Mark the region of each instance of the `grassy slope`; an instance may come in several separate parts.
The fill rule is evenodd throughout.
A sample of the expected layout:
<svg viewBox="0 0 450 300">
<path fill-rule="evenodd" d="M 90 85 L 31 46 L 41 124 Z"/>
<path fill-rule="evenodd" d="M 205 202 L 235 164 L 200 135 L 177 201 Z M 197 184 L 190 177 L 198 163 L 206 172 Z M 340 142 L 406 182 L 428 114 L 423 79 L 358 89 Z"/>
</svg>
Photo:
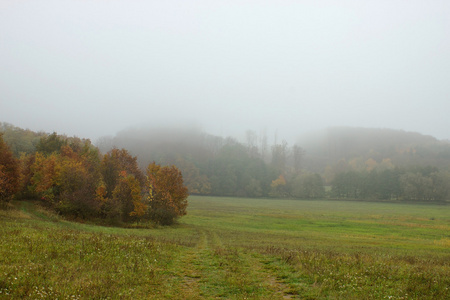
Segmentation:
<svg viewBox="0 0 450 300">
<path fill-rule="evenodd" d="M 182 218 L 178 226 L 153 229 L 121 229 L 66 222 L 26 202 L 18 203 L 21 209 L 16 211 L 0 211 L 0 298 L 86 298 L 90 299 L 109 298 L 165 298 L 185 299 L 212 298 L 241 299 L 247 298 L 266 299 L 334 299 L 445 299 L 450 297 L 450 209 L 444 206 L 324 201 L 305 201 L 196 197 L 191 197 L 188 215 Z"/>
</svg>

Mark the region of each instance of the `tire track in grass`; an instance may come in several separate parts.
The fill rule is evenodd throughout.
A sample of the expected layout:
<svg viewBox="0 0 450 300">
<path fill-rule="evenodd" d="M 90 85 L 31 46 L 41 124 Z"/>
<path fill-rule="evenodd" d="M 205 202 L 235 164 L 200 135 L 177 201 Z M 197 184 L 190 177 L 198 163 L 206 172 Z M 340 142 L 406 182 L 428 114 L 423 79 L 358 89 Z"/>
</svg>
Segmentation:
<svg viewBox="0 0 450 300">
<path fill-rule="evenodd" d="M 171 273 L 171 277 L 167 280 L 172 281 L 170 284 L 174 289 L 174 293 L 167 298 L 176 299 L 199 299 L 203 298 L 200 288 L 200 281 L 202 277 L 201 266 L 200 253 L 206 248 L 207 242 L 205 233 L 198 230 L 199 237 L 196 245 L 188 248 L 183 247 L 180 254 L 177 257 L 172 264 L 173 271 Z"/>
<path fill-rule="evenodd" d="M 279 268 L 270 265 L 273 263 L 268 259 L 256 253 L 248 253 L 247 255 L 249 260 L 255 268 L 255 272 L 261 273 L 264 278 L 265 283 L 268 287 L 269 290 L 273 291 L 273 294 L 271 294 L 272 299 L 299 299 L 300 297 L 294 292 L 292 288 L 281 279 L 279 274 L 277 274 L 275 270 Z"/>
<path fill-rule="evenodd" d="M 198 227 L 199 238 L 196 246 L 187 250 L 179 256 L 175 265 L 179 265 L 179 282 L 180 298 L 189 299 L 214 298 L 246 298 L 269 299 L 293 299 L 294 295 L 290 294 L 290 287 L 279 280 L 275 274 L 263 263 L 263 258 L 259 257 L 254 253 L 248 252 L 231 247 L 224 246 L 224 242 L 217 232 Z"/>
<path fill-rule="evenodd" d="M 291 295 L 286 292 L 289 288 L 277 279 L 273 273 L 255 253 L 248 252 L 224 245 L 222 238 L 216 231 L 204 228 L 197 228 L 197 244 L 193 247 L 180 246 L 179 251 L 175 256 L 173 261 L 161 275 L 165 278 L 164 288 L 161 290 L 166 298 L 175 299 L 237 298 L 270 299 L 292 299 Z M 33 202 L 21 203 L 20 209 L 23 214 L 32 218 L 47 220 L 46 215 L 42 215 L 37 212 Z M 153 297 L 160 297 L 156 293 Z"/>
<path fill-rule="evenodd" d="M 298 297 L 291 286 L 283 282 L 281 275 L 276 273 L 277 267 L 272 265 L 270 268 L 271 261 L 264 257 L 254 252 L 242 249 L 238 250 L 234 248 L 229 249 L 232 253 L 231 261 L 234 255 L 238 263 L 237 273 L 236 275 L 241 277 L 243 280 L 247 279 L 247 284 L 255 286 L 257 288 L 262 289 L 262 291 L 256 295 L 258 299 L 298 299 Z M 219 235 L 214 231 L 210 232 L 214 247 L 220 246 L 216 248 L 216 252 L 220 251 L 221 248 L 227 249 Z M 249 295 L 250 297 L 255 295 Z"/>
</svg>

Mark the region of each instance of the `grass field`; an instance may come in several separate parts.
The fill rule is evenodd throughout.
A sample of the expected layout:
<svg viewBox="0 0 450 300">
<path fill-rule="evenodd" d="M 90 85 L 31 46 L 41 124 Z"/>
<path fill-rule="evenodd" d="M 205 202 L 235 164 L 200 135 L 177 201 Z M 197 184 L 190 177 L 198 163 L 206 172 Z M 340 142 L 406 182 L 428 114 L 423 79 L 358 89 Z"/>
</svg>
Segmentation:
<svg viewBox="0 0 450 300">
<path fill-rule="evenodd" d="M 63 299 L 209 299 L 221 298 L 226 299 L 450 299 L 450 206 L 332 201 L 307 201 L 201 197 L 191 196 L 188 213 L 177 226 L 142 229 L 130 229 L 96 226 L 65 221 L 30 202 L 15 202 L 17 210 L 0 211 L 0 298 Z"/>
</svg>

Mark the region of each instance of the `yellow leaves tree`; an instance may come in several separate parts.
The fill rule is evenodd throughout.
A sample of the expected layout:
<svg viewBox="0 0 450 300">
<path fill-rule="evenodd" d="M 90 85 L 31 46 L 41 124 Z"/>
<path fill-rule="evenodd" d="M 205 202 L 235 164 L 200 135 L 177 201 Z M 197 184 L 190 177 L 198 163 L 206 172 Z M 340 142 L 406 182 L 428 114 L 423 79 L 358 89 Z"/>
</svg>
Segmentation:
<svg viewBox="0 0 450 300">
<path fill-rule="evenodd" d="M 371 171 L 375 169 L 378 163 L 374 160 L 375 159 L 370 158 L 368 159 L 367 159 L 365 163 L 366 167 L 366 170 L 370 172 Z"/>
<path fill-rule="evenodd" d="M 143 202 L 143 198 L 141 194 L 141 189 L 139 181 L 131 174 L 127 174 L 126 170 L 119 173 L 119 180 L 112 194 L 111 205 L 113 205 L 111 212 L 115 212 L 109 216 L 112 217 L 118 217 L 124 222 L 128 222 L 134 220 L 139 220 L 147 211 L 147 205 Z"/>
<path fill-rule="evenodd" d="M 151 219 L 160 224 L 165 225 L 173 224 L 176 218 L 180 217 L 186 214 L 186 209 L 188 204 L 187 200 L 188 196 L 188 189 L 184 184 L 181 172 L 174 166 L 166 166 L 162 167 L 154 162 L 147 167 L 147 183 L 149 206 L 149 211 Z"/>
<path fill-rule="evenodd" d="M 56 187 L 57 171 L 57 154 L 53 153 L 47 157 L 43 154 L 37 151 L 34 162 L 31 168 L 32 175 L 31 182 L 33 186 L 33 190 L 44 200 L 50 203 L 53 203 L 55 197 L 55 193 L 54 188 Z"/>
<path fill-rule="evenodd" d="M 108 201 L 106 189 L 106 186 L 102 179 L 99 182 L 95 192 L 95 197 L 96 201 L 97 201 L 103 205 Z"/>
<path fill-rule="evenodd" d="M 36 153 L 33 164 L 30 169 L 32 174 L 31 181 L 33 191 L 42 199 L 46 201 L 51 206 L 62 213 L 84 218 L 99 213 L 101 206 L 101 202 L 96 201 L 96 197 L 95 193 L 98 185 L 99 177 L 96 172 L 91 171 L 96 168 L 95 163 L 89 158 L 80 153 L 74 151 L 70 146 L 65 144 L 61 147 L 59 152 L 55 151 L 49 154 L 38 152 Z"/>
<path fill-rule="evenodd" d="M 271 190 L 270 195 L 273 197 L 282 197 L 287 196 L 286 185 L 286 181 L 284 176 L 283 175 L 279 175 L 279 176 L 277 179 L 273 180 L 270 186 L 271 186 Z"/>
</svg>

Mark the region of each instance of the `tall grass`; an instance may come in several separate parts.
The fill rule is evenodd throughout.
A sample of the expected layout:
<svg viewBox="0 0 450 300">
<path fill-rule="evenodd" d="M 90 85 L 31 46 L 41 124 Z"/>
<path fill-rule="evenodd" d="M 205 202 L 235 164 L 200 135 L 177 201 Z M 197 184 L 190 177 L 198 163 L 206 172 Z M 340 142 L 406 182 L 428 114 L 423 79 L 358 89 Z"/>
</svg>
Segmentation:
<svg viewBox="0 0 450 300">
<path fill-rule="evenodd" d="M 188 213 L 176 226 L 145 229 L 115 228 L 68 222 L 30 202 L 17 202 L 15 210 L 0 211 L 0 299 L 41 299 L 209 299 L 213 298 L 236 299 L 291 299 L 450 299 L 450 220 L 448 206 L 324 201 L 302 201 L 200 197 L 191 197 Z"/>
</svg>

